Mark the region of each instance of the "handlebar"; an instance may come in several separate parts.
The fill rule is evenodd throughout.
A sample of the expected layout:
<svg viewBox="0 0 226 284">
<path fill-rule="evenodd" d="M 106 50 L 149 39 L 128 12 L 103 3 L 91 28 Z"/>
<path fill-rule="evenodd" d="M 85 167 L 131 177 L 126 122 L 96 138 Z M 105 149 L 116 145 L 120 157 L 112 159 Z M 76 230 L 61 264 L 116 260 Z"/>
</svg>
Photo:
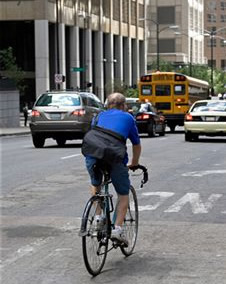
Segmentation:
<svg viewBox="0 0 226 284">
<path fill-rule="evenodd" d="M 138 166 L 129 167 L 130 170 L 135 171 L 139 169 L 141 169 L 143 172 L 143 179 L 141 181 L 141 189 L 146 182 L 147 184 L 148 178 L 148 171 L 146 167 L 141 165 L 136 165 Z"/>
</svg>

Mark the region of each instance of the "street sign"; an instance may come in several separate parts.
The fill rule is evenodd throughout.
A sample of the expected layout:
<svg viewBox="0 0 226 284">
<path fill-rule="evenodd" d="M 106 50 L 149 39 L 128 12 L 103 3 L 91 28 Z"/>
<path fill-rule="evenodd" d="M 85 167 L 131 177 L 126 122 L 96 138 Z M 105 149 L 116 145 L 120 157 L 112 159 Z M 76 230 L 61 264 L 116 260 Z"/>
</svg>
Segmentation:
<svg viewBox="0 0 226 284">
<path fill-rule="evenodd" d="M 71 72 L 84 72 L 85 71 L 85 67 L 72 67 L 71 70 Z"/>
<path fill-rule="evenodd" d="M 55 83 L 57 84 L 61 84 L 63 81 L 63 74 L 55 74 Z"/>
</svg>

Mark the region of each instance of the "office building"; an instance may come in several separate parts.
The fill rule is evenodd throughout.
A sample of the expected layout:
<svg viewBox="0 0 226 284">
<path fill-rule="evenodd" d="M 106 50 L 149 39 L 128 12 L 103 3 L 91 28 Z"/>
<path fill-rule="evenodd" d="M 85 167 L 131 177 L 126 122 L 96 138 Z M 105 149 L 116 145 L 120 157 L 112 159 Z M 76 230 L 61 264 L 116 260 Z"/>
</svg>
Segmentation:
<svg viewBox="0 0 226 284">
<path fill-rule="evenodd" d="M 2 0 L 0 4 L 0 49 L 4 49 L 11 45 L 19 66 L 26 72 L 26 80 L 27 88 L 22 100 L 32 102 L 42 92 L 56 87 L 85 89 L 94 92 L 104 102 L 107 90 L 113 90 L 113 81 L 119 81 L 130 87 L 136 83 L 141 74 L 145 73 L 146 63 L 144 36 L 144 24 L 139 21 L 139 17 L 144 17 L 145 11 L 145 0 L 19 0 Z"/>
<path fill-rule="evenodd" d="M 220 70 L 226 71 L 226 1 L 220 0 L 216 1 L 205 0 L 205 36 L 206 34 L 205 41 L 205 55 L 208 60 L 208 64 L 211 68 L 211 60 L 214 67 Z M 211 38 L 212 38 L 212 42 L 213 46 L 211 51 Z M 212 36 L 211 35 L 212 32 Z"/>
<path fill-rule="evenodd" d="M 147 37 L 148 37 L 148 59 L 147 59 L 149 66 L 159 56 L 163 60 L 173 63 L 177 69 L 180 65 L 201 64 L 205 64 L 206 62 L 204 55 L 204 0 L 170 0 L 166 1 L 162 0 L 149 0 L 147 6 L 146 23 L 149 29 Z"/>
</svg>

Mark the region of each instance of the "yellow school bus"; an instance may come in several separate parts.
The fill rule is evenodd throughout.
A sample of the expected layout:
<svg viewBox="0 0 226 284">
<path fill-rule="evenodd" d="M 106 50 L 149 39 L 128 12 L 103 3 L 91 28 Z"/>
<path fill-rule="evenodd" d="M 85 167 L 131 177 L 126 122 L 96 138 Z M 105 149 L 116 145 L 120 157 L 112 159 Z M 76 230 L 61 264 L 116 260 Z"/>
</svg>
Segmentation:
<svg viewBox="0 0 226 284">
<path fill-rule="evenodd" d="M 140 78 L 139 85 L 139 99 L 151 102 L 157 109 L 163 113 L 167 120 L 167 124 L 172 132 L 174 132 L 176 125 L 183 126 L 184 122 L 184 117 L 189 108 L 194 101 L 202 99 L 205 99 L 209 97 L 209 86 L 208 82 L 194 78 L 188 76 L 183 74 L 172 72 L 157 72 L 144 75 Z"/>
</svg>

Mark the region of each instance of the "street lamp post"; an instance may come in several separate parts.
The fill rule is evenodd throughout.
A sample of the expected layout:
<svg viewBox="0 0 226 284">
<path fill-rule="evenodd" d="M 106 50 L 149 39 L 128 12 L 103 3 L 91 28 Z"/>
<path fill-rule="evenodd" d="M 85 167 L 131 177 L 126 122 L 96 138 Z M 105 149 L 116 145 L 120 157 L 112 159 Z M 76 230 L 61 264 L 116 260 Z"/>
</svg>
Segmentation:
<svg viewBox="0 0 226 284">
<path fill-rule="evenodd" d="M 217 36 L 217 34 L 218 32 L 224 29 L 226 29 L 226 26 L 220 28 L 216 30 L 213 29 L 213 27 L 211 31 L 205 30 L 205 34 L 203 35 L 211 37 L 210 38 L 211 55 L 211 66 L 210 64 L 211 70 L 211 96 L 214 96 L 214 90 L 213 73 L 214 69 L 213 60 L 213 52 L 214 42 L 214 38 L 218 38 L 216 37 L 223 39 L 225 39 L 219 36 Z"/>
<path fill-rule="evenodd" d="M 59 54 L 59 13 L 58 0 L 56 0 L 56 62 L 57 60 L 56 65 L 56 74 L 59 74 L 60 72 Z M 60 89 L 60 84 L 58 83 L 56 83 L 56 89 Z"/>
<path fill-rule="evenodd" d="M 179 27 L 178 25 L 174 25 L 165 27 L 161 29 L 159 27 L 160 23 L 156 21 L 151 19 L 143 18 L 138 19 L 141 21 L 149 21 L 153 22 L 156 26 L 156 38 L 157 44 L 156 42 L 157 48 L 157 69 L 159 72 L 160 68 L 160 51 L 159 38 L 159 34 L 163 31 L 167 29 L 178 29 Z"/>
</svg>

